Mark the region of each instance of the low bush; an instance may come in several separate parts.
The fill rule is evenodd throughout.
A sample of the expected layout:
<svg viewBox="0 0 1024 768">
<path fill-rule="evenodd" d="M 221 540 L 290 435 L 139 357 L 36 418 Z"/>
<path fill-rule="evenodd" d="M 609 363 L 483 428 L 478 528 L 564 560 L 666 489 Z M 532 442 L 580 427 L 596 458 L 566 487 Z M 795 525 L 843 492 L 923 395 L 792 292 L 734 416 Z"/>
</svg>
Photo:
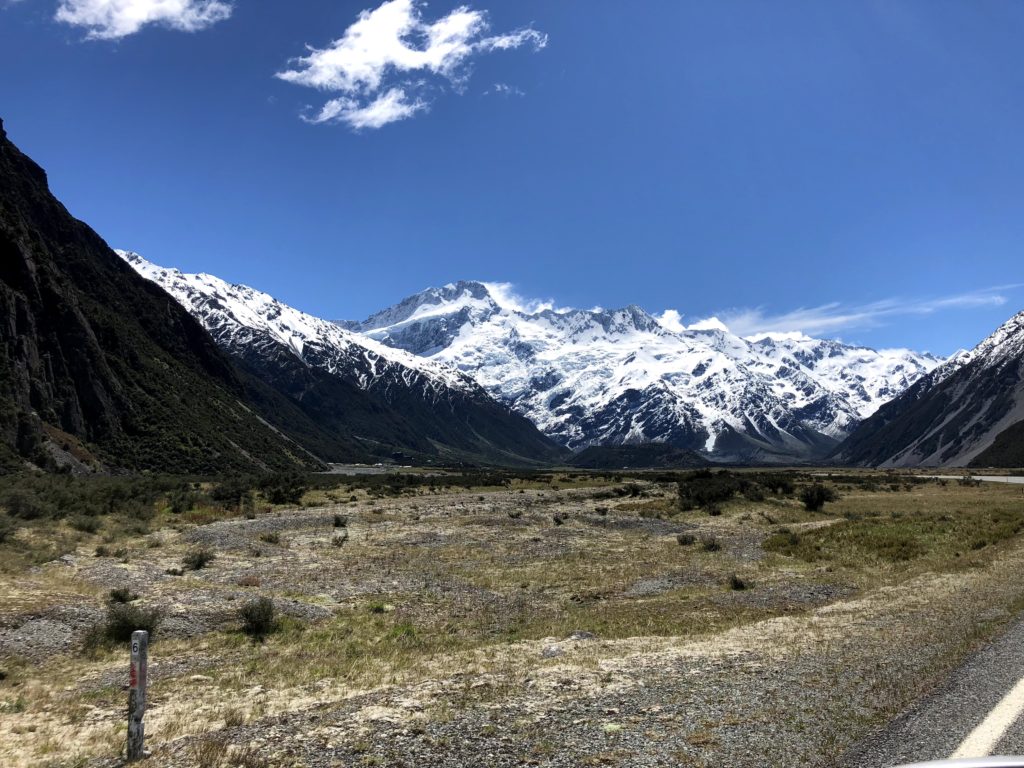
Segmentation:
<svg viewBox="0 0 1024 768">
<path fill-rule="evenodd" d="M 138 599 L 138 595 L 134 593 L 127 587 L 122 587 L 109 590 L 111 591 L 108 594 L 108 602 L 112 604 L 125 604 L 130 603 Z"/>
<path fill-rule="evenodd" d="M 721 545 L 717 538 L 713 536 L 704 536 L 701 540 L 702 549 L 707 552 L 717 552 L 721 550 Z"/>
<path fill-rule="evenodd" d="M 33 520 L 41 518 L 54 516 L 55 511 L 52 505 L 39 496 L 36 492 L 30 489 L 15 488 L 6 492 L 0 499 L 0 506 L 4 507 L 10 516 L 24 520 Z"/>
<path fill-rule="evenodd" d="M 836 500 L 836 495 L 833 489 L 820 483 L 816 483 L 806 486 L 801 492 L 800 499 L 807 511 L 817 512 L 822 510 L 826 502 L 831 502 Z"/>
<path fill-rule="evenodd" d="M 736 574 L 732 574 L 728 580 L 728 584 L 731 590 L 736 591 L 743 591 L 750 588 L 750 584 L 741 578 Z"/>
<path fill-rule="evenodd" d="M 162 612 L 155 608 L 144 608 L 133 604 L 121 603 L 113 603 L 108 606 L 105 621 L 91 629 L 86 638 L 86 648 L 126 643 L 130 641 L 133 632 L 141 630 L 148 631 L 151 641 L 156 634 L 162 619 Z"/>
<path fill-rule="evenodd" d="M 239 507 L 244 505 L 256 484 L 255 478 L 243 476 L 234 476 L 217 483 L 209 492 L 210 498 L 219 504 L 229 507 Z"/>
<path fill-rule="evenodd" d="M 211 563 L 216 557 L 215 553 L 207 548 L 201 547 L 189 551 L 183 558 L 182 563 L 185 569 L 195 571 L 201 570 Z"/>
<path fill-rule="evenodd" d="M 6 516 L 0 516 L 0 545 L 13 536 L 17 528 L 14 522 Z"/>
<path fill-rule="evenodd" d="M 273 504 L 296 504 L 300 502 L 302 497 L 310 487 L 305 477 L 297 472 L 286 472 L 284 473 L 275 473 L 267 476 L 260 482 L 260 488 L 267 500 Z"/>
<path fill-rule="evenodd" d="M 256 638 L 262 638 L 273 632 L 277 627 L 277 620 L 274 605 L 271 599 L 266 597 L 261 597 L 247 603 L 240 608 L 239 613 L 242 623 L 242 631 L 249 636 Z"/>
<path fill-rule="evenodd" d="M 83 515 L 78 515 L 71 520 L 70 525 L 76 530 L 83 533 L 94 534 L 98 532 L 100 528 L 100 520 L 95 517 Z"/>
<path fill-rule="evenodd" d="M 690 546 L 696 543 L 696 538 L 693 534 L 685 533 L 681 533 L 676 536 L 677 543 L 681 546 Z"/>
</svg>

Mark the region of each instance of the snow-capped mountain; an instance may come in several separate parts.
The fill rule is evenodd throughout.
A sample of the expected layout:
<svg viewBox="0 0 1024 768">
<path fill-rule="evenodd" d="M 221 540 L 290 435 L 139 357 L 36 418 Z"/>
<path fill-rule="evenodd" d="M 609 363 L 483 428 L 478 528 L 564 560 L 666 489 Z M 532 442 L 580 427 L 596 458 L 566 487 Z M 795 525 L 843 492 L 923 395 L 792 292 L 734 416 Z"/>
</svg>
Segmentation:
<svg viewBox="0 0 1024 768">
<path fill-rule="evenodd" d="M 252 287 L 232 284 L 210 274 L 187 274 L 152 264 L 135 252 L 117 251 L 141 276 L 161 286 L 211 333 L 217 345 L 231 353 L 256 374 L 296 400 L 316 404 L 318 416 L 334 419 L 374 442 L 391 441 L 423 453 L 445 448 L 494 457 L 547 458 L 555 447 L 527 421 L 493 399 L 470 375 L 446 364 L 396 349 L 291 307 Z M 354 399 L 350 390 L 338 390 L 339 381 L 366 393 L 370 401 Z M 358 424 L 353 424 L 348 412 L 358 410 Z"/>
<path fill-rule="evenodd" d="M 361 322 L 347 322 L 345 326 L 389 346 L 450 365 L 470 374 L 492 394 L 535 423 L 546 434 L 574 450 L 597 444 L 665 442 L 721 459 L 781 460 L 822 456 L 846 436 L 854 426 L 938 365 L 939 358 L 902 349 L 877 351 L 794 334 L 769 334 L 743 339 L 715 320 L 674 331 L 636 305 L 613 311 L 530 309 L 507 300 L 503 291 L 481 282 L 461 282 L 422 292 Z"/>
<path fill-rule="evenodd" d="M 363 389 L 389 388 L 398 384 L 420 390 L 426 398 L 435 399 L 447 396 L 454 390 L 471 391 L 478 386 L 472 378 L 452 367 L 381 344 L 342 328 L 336 324 L 304 313 L 280 302 L 268 294 L 244 285 L 231 284 L 210 274 L 187 274 L 150 263 L 136 252 L 117 251 L 140 275 L 160 285 L 202 322 L 220 346 L 248 349 L 270 340 L 283 345 L 310 365 L 334 373 L 343 371 Z"/>
<path fill-rule="evenodd" d="M 1024 311 L 1014 316 L 972 350 L 958 353 L 860 425 L 836 451 L 836 459 L 843 462 L 888 467 L 919 466 L 1019 466 L 1024 463 Z"/>
</svg>

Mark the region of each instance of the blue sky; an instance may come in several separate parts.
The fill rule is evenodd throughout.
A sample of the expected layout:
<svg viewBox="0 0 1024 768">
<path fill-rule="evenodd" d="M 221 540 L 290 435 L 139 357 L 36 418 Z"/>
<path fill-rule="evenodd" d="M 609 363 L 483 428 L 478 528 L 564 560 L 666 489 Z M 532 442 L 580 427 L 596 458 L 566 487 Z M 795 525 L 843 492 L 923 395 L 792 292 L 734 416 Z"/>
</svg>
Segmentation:
<svg viewBox="0 0 1024 768">
<path fill-rule="evenodd" d="M 1024 32 L 1024 3 L 1007 0 L 844 1 L 529 0 L 458 3 L 366 0 L 172 0 L 0 0 L 0 112 L 11 138 L 48 170 L 54 192 L 113 245 L 138 251 L 154 262 L 247 283 L 322 317 L 360 318 L 425 287 L 463 278 L 510 282 L 523 295 L 581 307 L 638 304 L 653 312 L 677 311 L 685 324 L 717 313 L 738 330 L 801 330 L 879 346 L 908 346 L 944 354 L 974 343 L 1024 305 Z"/>
</svg>

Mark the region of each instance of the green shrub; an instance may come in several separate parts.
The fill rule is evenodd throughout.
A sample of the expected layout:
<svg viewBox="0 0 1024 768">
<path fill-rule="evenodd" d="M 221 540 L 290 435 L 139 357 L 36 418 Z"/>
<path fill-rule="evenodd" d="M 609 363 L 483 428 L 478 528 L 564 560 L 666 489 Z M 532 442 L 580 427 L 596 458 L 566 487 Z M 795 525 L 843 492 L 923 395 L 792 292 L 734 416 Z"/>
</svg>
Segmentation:
<svg viewBox="0 0 1024 768">
<path fill-rule="evenodd" d="M 169 509 L 172 514 L 180 514 L 192 510 L 195 506 L 197 496 L 188 486 L 172 490 L 168 497 L 168 503 Z"/>
<path fill-rule="evenodd" d="M 122 587 L 120 588 L 111 589 L 108 595 L 108 602 L 112 604 L 125 604 L 130 603 L 138 599 L 138 595 L 134 593 L 127 587 Z"/>
<path fill-rule="evenodd" d="M 212 500 L 223 506 L 232 507 L 239 507 L 244 505 L 256 484 L 254 478 L 243 476 L 236 476 L 224 480 L 216 484 L 211 490 L 209 495 Z"/>
<path fill-rule="evenodd" d="M 736 574 L 732 574 L 728 580 L 728 584 L 731 590 L 736 591 L 743 591 L 750 588 L 750 584 L 741 578 Z"/>
<path fill-rule="evenodd" d="M 128 643 L 133 632 L 143 630 L 148 632 L 151 640 L 155 636 L 162 620 L 162 612 L 155 608 L 146 609 L 132 604 L 114 603 L 108 606 L 105 621 L 91 630 L 86 638 L 86 647 L 92 647 Z"/>
<path fill-rule="evenodd" d="M 260 597 L 245 604 L 238 610 L 242 623 L 242 630 L 245 634 L 257 638 L 262 638 L 271 633 L 277 628 L 276 612 L 272 600 L 266 597 Z"/>
<path fill-rule="evenodd" d="M 696 543 L 696 538 L 693 534 L 685 533 L 681 533 L 676 536 L 677 543 L 681 546 L 690 546 Z"/>
<path fill-rule="evenodd" d="M 816 483 L 806 486 L 801 492 L 800 499 L 807 511 L 817 512 L 822 510 L 826 502 L 831 502 L 836 500 L 836 495 L 833 489 L 820 483 Z"/>
<path fill-rule="evenodd" d="M 746 500 L 753 502 L 761 502 L 765 500 L 765 494 L 762 488 L 758 485 L 751 485 L 743 490 L 743 495 Z"/>
<path fill-rule="evenodd" d="M 29 489 L 15 488 L 6 492 L 0 500 L 0 506 L 4 507 L 10 516 L 26 520 L 33 520 L 45 517 L 53 516 L 54 510 L 52 506 L 37 495 L 37 493 Z"/>
<path fill-rule="evenodd" d="M 6 516 L 0 516 L 0 545 L 13 536 L 17 528 L 14 522 Z"/>
<path fill-rule="evenodd" d="M 344 515 L 338 514 L 333 515 L 333 526 L 336 528 L 346 528 L 348 524 L 348 517 Z"/>
<path fill-rule="evenodd" d="M 704 536 L 701 540 L 702 549 L 707 552 L 717 552 L 721 550 L 721 545 L 717 538 L 713 536 Z"/>
<path fill-rule="evenodd" d="M 207 548 L 202 547 L 191 550 L 187 553 L 182 562 L 185 569 L 196 571 L 204 568 L 216 558 L 215 553 Z"/>
<path fill-rule="evenodd" d="M 266 477 L 261 483 L 260 487 L 268 501 L 273 504 L 295 504 L 299 502 L 304 494 L 310 487 L 304 476 L 297 472 L 285 472 L 283 473 L 275 473 Z"/>
<path fill-rule="evenodd" d="M 98 532 L 100 528 L 100 521 L 95 517 L 79 515 L 72 519 L 70 524 L 74 529 L 83 533 L 94 534 Z"/>
</svg>

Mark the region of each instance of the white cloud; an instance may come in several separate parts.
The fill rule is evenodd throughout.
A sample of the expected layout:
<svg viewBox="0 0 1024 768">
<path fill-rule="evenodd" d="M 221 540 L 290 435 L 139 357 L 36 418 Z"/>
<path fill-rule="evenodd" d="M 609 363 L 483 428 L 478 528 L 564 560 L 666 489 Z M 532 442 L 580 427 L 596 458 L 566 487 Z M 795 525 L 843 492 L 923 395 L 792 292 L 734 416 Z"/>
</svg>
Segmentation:
<svg viewBox="0 0 1024 768">
<path fill-rule="evenodd" d="M 379 96 L 369 103 L 361 104 L 358 100 L 345 97 L 329 100 L 316 116 L 303 118 L 309 122 L 318 123 L 341 121 L 356 129 L 371 128 L 375 129 L 392 122 L 402 120 L 428 108 L 427 103 L 421 100 L 410 101 L 404 90 L 396 87 Z"/>
<path fill-rule="evenodd" d="M 656 319 L 663 328 L 672 332 L 679 333 L 684 331 L 685 327 L 682 321 L 682 315 L 677 310 L 669 309 L 664 311 L 661 315 L 656 316 Z"/>
<path fill-rule="evenodd" d="M 462 5 L 434 22 L 424 21 L 419 0 L 388 0 L 373 10 L 364 10 L 342 36 L 323 49 L 309 47 L 308 55 L 293 60 L 290 68 L 275 75 L 284 81 L 340 95 L 324 104 L 311 122 L 342 122 L 353 128 L 378 128 L 388 123 L 407 118 L 429 106 L 426 94 L 432 85 L 425 77 L 442 78 L 459 92 L 468 78 L 468 61 L 480 53 L 532 45 L 537 51 L 547 45 L 547 35 L 528 28 L 488 37 L 489 24 L 485 13 Z M 372 120 L 363 119 L 369 109 Z"/>
<path fill-rule="evenodd" d="M 55 16 L 56 20 L 73 25 L 88 28 L 88 38 L 99 39 L 117 39 L 136 33 L 146 25 L 156 24 L 179 30 L 193 32 L 203 29 L 228 18 L 232 12 L 232 3 L 224 0 L 62 0 Z"/>
<path fill-rule="evenodd" d="M 735 309 L 720 313 L 721 321 L 737 336 L 750 336 L 767 333 L 801 333 L 814 336 L 833 334 L 848 329 L 877 327 L 890 319 L 902 316 L 923 316 L 949 309 L 1001 306 L 1009 300 L 1000 292 L 1019 287 L 1018 285 L 1006 285 L 933 299 L 911 300 L 892 298 L 860 305 L 847 305 L 837 302 L 775 314 L 767 313 L 761 308 Z M 697 330 L 697 323 L 688 327 Z"/>
<path fill-rule="evenodd" d="M 717 317 L 713 316 L 697 321 L 690 325 L 685 327 L 685 330 L 696 331 L 720 331 L 729 332 L 730 328 Z"/>
<path fill-rule="evenodd" d="M 512 283 L 500 283 L 487 282 L 483 283 L 493 300 L 502 308 L 527 314 L 532 314 L 548 310 L 560 312 L 569 310 L 556 308 L 554 300 L 527 299 L 518 294 Z"/>
<path fill-rule="evenodd" d="M 509 96 L 517 96 L 522 97 L 527 94 L 523 90 L 516 86 L 503 83 L 495 83 L 491 89 L 484 91 L 484 95 L 488 95 L 492 93 L 508 97 Z"/>
</svg>

